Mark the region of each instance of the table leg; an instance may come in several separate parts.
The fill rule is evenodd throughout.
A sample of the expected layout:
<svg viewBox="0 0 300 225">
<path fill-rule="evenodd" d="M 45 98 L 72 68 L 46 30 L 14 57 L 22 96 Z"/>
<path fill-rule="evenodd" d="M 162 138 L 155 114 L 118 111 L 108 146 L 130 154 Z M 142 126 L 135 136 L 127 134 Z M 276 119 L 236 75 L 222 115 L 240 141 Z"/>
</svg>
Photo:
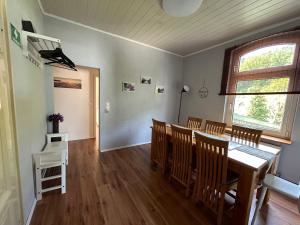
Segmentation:
<svg viewBox="0 0 300 225">
<path fill-rule="evenodd" d="M 255 183 L 256 171 L 250 168 L 240 168 L 239 175 L 240 173 L 239 180 L 237 190 L 236 204 L 234 212 L 233 221 L 232 225 L 247 225 L 248 223 L 251 206 L 254 191 Z"/>
<path fill-rule="evenodd" d="M 262 204 L 264 206 L 267 204 L 270 198 L 270 193 L 268 189 L 265 195 L 264 200 Z M 257 189 L 256 196 L 256 198 L 258 201 L 261 195 L 262 191 L 263 188 L 261 187 Z"/>
<path fill-rule="evenodd" d="M 263 181 L 265 177 L 265 176 L 267 173 L 271 173 L 272 169 L 271 167 L 268 171 L 268 168 L 267 167 L 263 169 L 262 169 L 259 174 L 257 180 L 256 178 L 256 182 L 259 182 L 261 185 Z M 256 197 L 257 200 L 260 198 L 261 194 L 263 188 L 262 187 L 258 187 L 260 188 L 257 188 Z M 264 202 L 263 200 L 263 205 L 267 204 L 267 203 L 269 199 L 269 191 L 267 191 L 267 193 L 265 195 Z M 256 185 L 257 187 L 257 184 Z"/>
</svg>

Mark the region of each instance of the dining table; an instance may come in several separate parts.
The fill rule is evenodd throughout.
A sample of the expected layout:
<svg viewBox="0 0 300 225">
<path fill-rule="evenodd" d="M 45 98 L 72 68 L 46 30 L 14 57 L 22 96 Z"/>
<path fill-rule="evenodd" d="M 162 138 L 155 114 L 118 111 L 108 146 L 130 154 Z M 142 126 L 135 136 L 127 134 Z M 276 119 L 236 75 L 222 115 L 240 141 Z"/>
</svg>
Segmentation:
<svg viewBox="0 0 300 225">
<path fill-rule="evenodd" d="M 281 147 L 265 143 L 260 143 L 254 146 L 250 146 L 236 139 L 232 139 L 229 134 L 219 135 L 209 134 L 202 131 L 192 131 L 195 132 L 199 132 L 204 135 L 218 139 L 229 140 L 228 155 L 228 169 L 236 173 L 239 177 L 236 194 L 235 204 L 232 223 L 234 225 L 246 225 L 248 224 L 252 201 L 257 185 L 257 182 L 262 175 L 264 176 L 266 172 L 274 174 L 276 173 L 280 155 Z M 171 142 L 172 136 L 171 126 L 168 123 L 166 130 L 168 142 Z M 193 136 L 193 149 L 195 150 L 196 141 Z"/>
</svg>

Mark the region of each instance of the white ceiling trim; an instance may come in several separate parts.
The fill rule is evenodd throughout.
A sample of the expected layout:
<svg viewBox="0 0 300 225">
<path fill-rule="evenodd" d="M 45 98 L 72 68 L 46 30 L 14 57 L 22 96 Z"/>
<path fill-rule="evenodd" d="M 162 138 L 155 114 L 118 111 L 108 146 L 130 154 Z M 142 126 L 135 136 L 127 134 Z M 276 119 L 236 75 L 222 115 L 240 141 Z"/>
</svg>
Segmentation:
<svg viewBox="0 0 300 225">
<path fill-rule="evenodd" d="M 204 49 L 198 50 L 200 51 L 193 52 L 183 56 L 184 58 L 195 55 L 202 52 L 227 44 L 232 42 L 235 41 L 260 33 L 268 30 L 276 28 L 295 21 L 300 20 L 300 16 L 289 20 L 288 20 L 278 23 L 265 27 L 249 33 L 243 35 L 232 39 L 215 45 L 208 47 Z"/>
<path fill-rule="evenodd" d="M 212 49 L 241 39 L 246 38 L 250 36 L 281 26 L 295 21 L 300 20 L 300 16 L 295 18 L 278 23 L 262 28 L 252 32 L 247 33 L 243 35 L 229 40 L 200 50 L 184 55 L 182 55 L 163 49 L 150 45 L 128 38 L 99 29 L 80 23 L 49 13 L 45 11 L 41 2 L 41 0 L 37 0 L 40 8 L 43 14 L 50 17 L 63 21 L 71 23 L 79 26 L 99 32 L 107 35 L 122 39 L 130 42 L 150 48 L 173 55 L 184 58 L 192 56 L 198 54 L 202 52 L 207 51 Z"/>
<path fill-rule="evenodd" d="M 115 34 L 99 29 L 93 27 L 80 23 L 74 21 L 49 13 L 45 12 L 40 0 L 38 0 L 38 3 L 41 10 L 44 15 L 57 19 L 63 21 L 67 22 L 89 29 L 102 33 L 108 35 L 125 40 L 136 44 L 141 45 L 145 47 L 151 48 L 159 51 L 177 56 L 181 58 L 185 56 L 166 50 L 153 46 L 140 42 Z"/>
</svg>

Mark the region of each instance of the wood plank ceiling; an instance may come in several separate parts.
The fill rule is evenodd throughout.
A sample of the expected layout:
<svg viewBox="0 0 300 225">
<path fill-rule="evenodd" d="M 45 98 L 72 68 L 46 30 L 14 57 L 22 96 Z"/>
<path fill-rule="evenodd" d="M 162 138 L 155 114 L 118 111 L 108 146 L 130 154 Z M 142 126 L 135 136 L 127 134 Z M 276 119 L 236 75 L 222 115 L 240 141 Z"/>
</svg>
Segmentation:
<svg viewBox="0 0 300 225">
<path fill-rule="evenodd" d="M 41 0 L 41 3 L 46 13 L 67 19 L 115 34 L 166 50 L 183 56 L 229 40 L 253 31 L 300 16 L 300 0 L 205 0 L 199 10 L 191 16 L 183 18 L 177 18 L 169 16 L 160 8 L 160 0 L 51 0 Z"/>
</svg>

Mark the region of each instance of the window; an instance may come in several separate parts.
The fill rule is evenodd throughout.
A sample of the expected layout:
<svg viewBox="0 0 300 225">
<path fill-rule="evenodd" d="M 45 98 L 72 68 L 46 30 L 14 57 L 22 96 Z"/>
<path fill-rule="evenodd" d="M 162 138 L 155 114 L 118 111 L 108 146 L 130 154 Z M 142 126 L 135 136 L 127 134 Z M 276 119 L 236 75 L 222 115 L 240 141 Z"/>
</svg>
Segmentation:
<svg viewBox="0 0 300 225">
<path fill-rule="evenodd" d="M 297 103 L 298 99 L 300 79 L 300 61 L 299 57 L 300 33 L 298 30 L 297 32 L 285 33 L 273 36 L 249 43 L 230 50 L 230 62 L 224 62 L 224 66 L 222 82 L 221 93 L 227 95 L 226 100 L 225 121 L 230 125 L 235 124 L 264 130 L 264 134 L 285 138 L 290 138 Z M 226 90 L 224 90 L 224 79 L 226 80 Z M 224 78 L 224 71 L 228 73 Z"/>
</svg>

